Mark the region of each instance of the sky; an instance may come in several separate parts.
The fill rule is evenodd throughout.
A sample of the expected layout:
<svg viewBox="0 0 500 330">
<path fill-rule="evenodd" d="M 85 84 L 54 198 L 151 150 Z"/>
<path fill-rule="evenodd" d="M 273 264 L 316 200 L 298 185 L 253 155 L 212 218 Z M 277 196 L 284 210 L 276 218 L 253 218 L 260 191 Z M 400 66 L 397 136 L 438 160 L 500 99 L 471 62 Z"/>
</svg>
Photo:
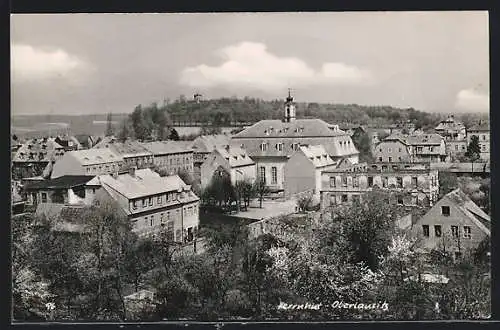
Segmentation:
<svg viewBox="0 0 500 330">
<path fill-rule="evenodd" d="M 11 115 L 32 114 L 59 114 L 128 113 L 138 104 L 146 105 L 185 95 L 189 100 L 197 92 L 207 98 L 251 96 L 270 100 L 285 98 L 289 87 L 297 102 L 319 102 L 368 105 L 387 105 L 433 112 L 489 112 L 489 48 L 488 15 L 486 11 L 443 12 L 366 12 L 145 14 L 28 14 L 11 16 Z"/>
</svg>

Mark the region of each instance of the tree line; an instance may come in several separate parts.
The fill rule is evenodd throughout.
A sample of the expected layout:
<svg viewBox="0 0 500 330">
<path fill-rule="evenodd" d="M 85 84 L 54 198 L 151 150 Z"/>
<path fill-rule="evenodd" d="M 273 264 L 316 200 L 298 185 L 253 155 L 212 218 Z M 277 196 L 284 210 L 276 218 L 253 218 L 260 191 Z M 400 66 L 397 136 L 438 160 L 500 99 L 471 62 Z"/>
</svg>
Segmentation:
<svg viewBox="0 0 500 330">
<path fill-rule="evenodd" d="M 490 313 L 490 265 L 484 254 L 489 248 L 487 243 L 453 261 L 449 244 L 441 246 L 428 254 L 418 253 L 418 238 L 399 231 L 394 223 L 401 211 L 389 199 L 389 194 L 378 191 L 369 193 L 363 201 L 323 213 L 320 220 L 284 217 L 270 220 L 270 233 L 253 237 L 244 223 L 236 223 L 205 227 L 200 230 L 206 241 L 205 250 L 197 254 L 180 253 L 183 248 L 171 240 L 168 231 L 161 229 L 155 237 L 140 237 L 131 230 L 130 223 L 111 207 L 104 204 L 90 207 L 81 216 L 86 229 L 85 233 L 77 236 L 53 231 L 46 219 L 36 219 L 28 215 L 13 220 L 13 304 L 15 320 L 213 320 L 246 318 L 256 320 L 330 320 L 387 319 L 391 320 L 462 319 L 486 318 Z M 132 314 L 124 297 L 141 289 L 156 291 L 155 300 L 143 302 Z M 386 302 L 388 309 L 375 308 L 367 310 L 327 308 L 336 301 L 369 303 Z M 316 310 L 285 310 L 277 307 L 283 304 L 323 304 L 324 308 Z M 447 283 L 430 283 L 422 276 L 427 273 L 440 274 L 450 279 Z"/>
</svg>

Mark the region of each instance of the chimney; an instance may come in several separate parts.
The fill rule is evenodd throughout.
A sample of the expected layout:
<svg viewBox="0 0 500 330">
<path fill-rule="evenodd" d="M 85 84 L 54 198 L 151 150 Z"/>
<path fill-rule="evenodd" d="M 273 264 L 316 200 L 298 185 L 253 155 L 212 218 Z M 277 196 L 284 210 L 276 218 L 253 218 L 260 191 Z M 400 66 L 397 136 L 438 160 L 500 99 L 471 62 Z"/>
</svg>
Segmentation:
<svg viewBox="0 0 500 330">
<path fill-rule="evenodd" d="M 137 167 L 133 166 L 129 168 L 129 175 L 132 175 L 130 176 L 135 177 L 135 174 L 136 168 Z"/>
<path fill-rule="evenodd" d="M 115 179 L 118 179 L 118 171 L 117 173 L 116 171 L 112 173 L 112 177 Z"/>
</svg>

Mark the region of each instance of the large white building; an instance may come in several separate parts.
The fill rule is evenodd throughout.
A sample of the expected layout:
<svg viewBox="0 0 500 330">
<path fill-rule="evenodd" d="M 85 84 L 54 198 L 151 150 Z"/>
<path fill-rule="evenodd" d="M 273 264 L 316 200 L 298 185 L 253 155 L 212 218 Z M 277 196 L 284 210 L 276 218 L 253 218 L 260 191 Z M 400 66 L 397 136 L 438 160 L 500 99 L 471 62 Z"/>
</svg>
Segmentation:
<svg viewBox="0 0 500 330">
<path fill-rule="evenodd" d="M 357 163 L 359 159 L 359 152 L 354 145 L 349 134 L 339 129 L 337 125 L 331 125 L 320 119 L 296 119 L 295 106 L 293 97 L 289 94 L 286 100 L 283 120 L 262 120 L 232 137 L 231 145 L 237 146 L 246 150 L 250 156 L 256 163 L 258 177 L 265 181 L 272 190 L 279 191 L 284 191 L 284 167 L 291 155 L 300 149 L 300 146 L 323 145 L 329 156 L 335 161 L 347 158 L 353 163 Z"/>
</svg>

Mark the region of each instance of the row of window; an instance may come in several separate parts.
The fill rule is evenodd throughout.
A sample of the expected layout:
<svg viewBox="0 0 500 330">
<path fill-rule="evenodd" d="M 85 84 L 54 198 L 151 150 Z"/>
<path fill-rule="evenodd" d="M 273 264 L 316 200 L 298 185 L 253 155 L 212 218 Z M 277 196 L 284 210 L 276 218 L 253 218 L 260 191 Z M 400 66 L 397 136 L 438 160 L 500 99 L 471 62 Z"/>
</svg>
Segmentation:
<svg viewBox="0 0 500 330">
<path fill-rule="evenodd" d="M 122 165 L 120 164 L 106 164 L 108 165 L 89 166 L 86 167 L 86 172 L 89 173 L 97 173 L 95 172 L 104 173 L 101 171 L 105 171 L 105 173 L 108 173 L 115 172 L 121 169 Z"/>
<path fill-rule="evenodd" d="M 336 195 L 330 195 L 330 205 L 336 205 L 340 203 L 343 203 L 348 202 L 348 196 L 347 194 L 343 194 L 338 196 Z M 399 205 L 405 205 L 403 196 L 397 196 L 396 203 Z M 419 201 L 417 196 L 411 196 L 411 205 L 417 205 Z M 360 195 L 351 195 L 352 201 L 360 201 Z"/>
<path fill-rule="evenodd" d="M 453 238 L 459 238 L 460 234 L 460 230 L 459 226 L 453 225 L 451 227 L 451 234 Z M 469 226 L 463 226 L 463 238 L 471 239 L 471 227 Z M 434 225 L 434 233 L 435 237 L 442 237 L 442 226 L 440 225 Z M 425 237 L 429 237 L 430 235 L 430 226 L 428 225 L 422 225 L 423 232 L 423 236 Z"/>
<path fill-rule="evenodd" d="M 262 142 L 260 146 L 261 151 L 267 151 L 269 147 L 269 143 L 265 142 Z M 292 143 L 290 146 L 291 150 L 295 151 L 299 150 L 300 146 L 300 144 L 298 143 Z M 284 144 L 282 143 L 276 143 L 275 145 L 275 149 L 278 151 L 283 151 L 283 148 Z M 242 143 L 241 148 L 244 148 L 244 146 Z"/>
<path fill-rule="evenodd" d="M 390 155 L 388 158 L 388 162 L 393 162 L 393 159 Z M 402 161 L 402 157 L 400 155 L 398 158 L 399 163 L 400 162 Z M 379 162 L 383 162 L 383 157 L 379 157 Z"/>
<path fill-rule="evenodd" d="M 188 164 L 192 163 L 192 159 L 189 157 L 183 157 L 181 158 L 177 158 L 174 163 L 174 160 L 175 159 L 170 158 L 169 161 L 169 165 L 173 165 L 174 165 L 175 162 L 176 165 L 184 164 Z M 163 157 L 158 160 L 160 161 L 156 163 L 159 165 L 168 165 L 167 163 L 168 163 L 166 158 Z"/>
<path fill-rule="evenodd" d="M 144 217 L 144 223 L 152 227 L 154 226 L 161 225 L 167 224 L 167 231 L 171 227 L 173 231 L 174 220 L 171 217 L 171 212 L 173 215 L 174 211 L 166 211 L 168 212 L 163 212 L 159 214 L 154 214 Z M 185 208 L 184 211 L 185 215 L 188 216 L 192 215 L 197 214 L 199 208 L 195 205 Z M 176 218 L 179 218 L 181 210 L 180 208 L 175 211 Z"/>
<path fill-rule="evenodd" d="M 338 186 L 349 187 L 347 186 L 355 187 L 359 187 L 359 177 L 355 176 L 356 177 L 346 176 L 342 176 L 339 181 L 337 177 L 330 177 L 330 187 L 334 188 Z M 403 188 L 403 177 L 396 177 L 396 188 Z M 411 177 L 411 186 L 415 188 L 418 186 L 418 177 Z M 368 176 L 367 179 L 368 183 L 368 187 L 373 187 L 374 183 L 374 179 L 372 176 Z M 389 177 L 382 177 L 382 187 L 387 188 L 388 186 L 388 181 Z M 437 179 L 433 176 L 431 176 L 431 186 L 437 186 Z"/>
<path fill-rule="evenodd" d="M 168 192 L 168 193 L 156 196 L 157 204 L 158 205 L 162 205 L 164 199 L 167 203 L 172 201 L 176 201 L 185 197 L 185 193 L 184 192 L 180 193 L 176 192 Z M 144 208 L 148 206 L 153 206 L 153 201 L 154 197 L 149 197 L 147 198 L 143 198 L 142 201 L 142 207 Z M 135 211 L 138 207 L 139 200 L 133 200 L 132 203 L 132 207 Z"/>
<path fill-rule="evenodd" d="M 271 166 L 271 184 L 277 184 L 277 167 L 273 166 L 272 168 Z M 266 178 L 266 168 L 263 166 L 262 165 L 259 169 L 259 178 L 265 183 L 267 183 Z"/>
</svg>

